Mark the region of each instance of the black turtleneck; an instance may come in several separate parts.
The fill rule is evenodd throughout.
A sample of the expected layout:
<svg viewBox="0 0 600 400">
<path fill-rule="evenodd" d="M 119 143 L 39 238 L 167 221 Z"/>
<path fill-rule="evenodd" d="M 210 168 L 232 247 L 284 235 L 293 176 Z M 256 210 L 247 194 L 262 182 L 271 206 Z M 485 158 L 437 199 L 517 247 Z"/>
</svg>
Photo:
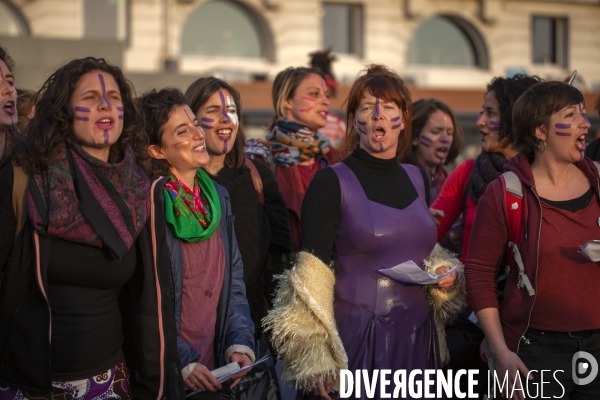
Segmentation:
<svg viewBox="0 0 600 400">
<path fill-rule="evenodd" d="M 326 265 L 331 261 L 334 243 L 341 217 L 341 191 L 338 176 L 330 167 L 317 171 L 308 188 L 302 204 L 302 238 L 304 249 L 319 257 Z M 405 170 L 398 163 L 397 158 L 387 159 L 381 159 L 371 156 L 361 148 L 357 148 L 354 153 L 342 161 L 356 176 L 369 200 L 392 208 L 403 209 L 409 206 L 417 198 L 418 194 Z M 425 176 L 423 181 L 428 182 Z"/>
</svg>

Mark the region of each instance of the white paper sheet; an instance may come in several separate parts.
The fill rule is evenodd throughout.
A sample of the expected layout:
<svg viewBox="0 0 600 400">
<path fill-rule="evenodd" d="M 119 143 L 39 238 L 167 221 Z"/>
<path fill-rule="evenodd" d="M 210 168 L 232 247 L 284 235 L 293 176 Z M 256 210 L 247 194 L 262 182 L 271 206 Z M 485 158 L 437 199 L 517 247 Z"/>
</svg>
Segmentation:
<svg viewBox="0 0 600 400">
<path fill-rule="evenodd" d="M 579 247 L 582 249 L 578 252 L 588 259 L 593 262 L 600 262 L 600 240 L 590 240 L 584 245 Z"/>
<path fill-rule="evenodd" d="M 264 357 L 252 364 L 244 367 L 232 372 L 222 376 L 217 380 L 221 383 L 222 383 L 226 381 L 235 375 L 241 372 L 249 369 L 269 359 L 269 355 L 265 355 Z M 202 392 L 202 390 L 196 392 L 192 392 L 186 395 L 186 397 Z"/>
<path fill-rule="evenodd" d="M 436 275 L 431 275 L 422 269 L 411 260 L 409 260 L 393 267 L 385 269 L 379 269 L 378 272 L 393 280 L 398 282 L 411 283 L 425 285 L 438 283 L 442 279 L 450 275 L 456 268 L 458 264 L 453 267 L 444 274 Z"/>
</svg>

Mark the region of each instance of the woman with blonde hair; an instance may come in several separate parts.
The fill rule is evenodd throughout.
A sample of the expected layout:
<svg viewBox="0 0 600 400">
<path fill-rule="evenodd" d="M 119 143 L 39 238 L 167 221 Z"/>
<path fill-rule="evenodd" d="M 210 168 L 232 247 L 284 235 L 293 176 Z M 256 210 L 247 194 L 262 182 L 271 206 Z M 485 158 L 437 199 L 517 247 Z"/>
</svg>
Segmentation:
<svg viewBox="0 0 600 400">
<path fill-rule="evenodd" d="M 329 139 L 318 130 L 325 126 L 329 109 L 329 95 L 322 72 L 316 69 L 301 67 L 296 68 L 290 67 L 278 74 L 273 84 L 272 97 L 275 114 L 265 141 L 249 140 L 246 152 L 250 158 L 259 158 L 268 163 L 274 162 L 275 168 L 275 176 L 288 208 L 289 222 L 292 238 L 292 252 L 298 252 L 302 249 L 301 228 L 301 213 L 302 203 L 307 187 L 317 171 L 335 161 Z"/>
</svg>

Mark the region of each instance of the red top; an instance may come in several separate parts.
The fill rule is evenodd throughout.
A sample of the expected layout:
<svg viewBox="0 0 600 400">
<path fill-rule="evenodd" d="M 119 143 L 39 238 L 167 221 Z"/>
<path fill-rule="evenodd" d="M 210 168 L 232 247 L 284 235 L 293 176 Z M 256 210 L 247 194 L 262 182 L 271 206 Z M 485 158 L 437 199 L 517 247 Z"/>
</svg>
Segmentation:
<svg viewBox="0 0 600 400">
<path fill-rule="evenodd" d="M 536 298 L 530 320 L 530 328 L 548 331 L 576 331 L 600 328 L 600 292 L 597 287 L 600 280 L 600 266 L 578 252 L 580 247 L 590 240 L 600 239 L 600 228 L 598 224 L 600 209 L 596 195 L 586 208 L 575 212 L 571 212 L 551 206 L 542 201 L 542 223 L 539 248 L 539 267 L 537 273 Z"/>
<path fill-rule="evenodd" d="M 210 238 L 204 241 L 193 243 L 182 242 L 183 274 L 183 287 L 180 335 L 181 339 L 199 353 L 201 357 L 199 362 L 211 370 L 215 368 L 214 355 L 214 343 L 217 314 L 217 308 L 224 277 L 225 258 L 222 240 L 218 228 Z"/>
<path fill-rule="evenodd" d="M 301 223 L 300 223 L 302 203 L 308 186 L 314 175 L 320 168 L 320 163 L 317 159 L 312 165 L 308 166 L 299 165 L 291 167 L 276 167 L 275 177 L 287 206 L 289 223 L 292 241 L 292 252 L 298 252 L 302 250 L 301 231 Z"/>
<path fill-rule="evenodd" d="M 443 188 L 431 207 L 431 208 L 444 211 L 444 218 L 440 218 L 440 224 L 437 228 L 438 236 L 438 243 L 442 240 L 453 225 L 458 220 L 462 210 L 462 203 L 466 187 L 471 175 L 475 159 L 469 159 L 457 166 L 450 174 L 447 178 Z M 463 235 L 463 244 L 461 260 L 464 263 L 467 253 L 471 231 L 476 211 L 477 205 L 470 195 L 468 195 L 466 201 L 465 217 Z"/>
</svg>

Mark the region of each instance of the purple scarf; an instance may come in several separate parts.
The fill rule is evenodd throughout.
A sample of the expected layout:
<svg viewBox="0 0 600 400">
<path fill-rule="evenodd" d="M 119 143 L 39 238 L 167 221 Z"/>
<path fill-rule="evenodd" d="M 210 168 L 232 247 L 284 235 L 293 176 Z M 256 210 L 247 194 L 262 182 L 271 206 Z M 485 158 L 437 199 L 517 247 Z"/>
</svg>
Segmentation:
<svg viewBox="0 0 600 400">
<path fill-rule="evenodd" d="M 126 147 L 123 157 L 119 160 L 117 155 L 111 153 L 109 162 L 104 162 L 91 156 L 79 148 L 68 149 L 64 144 L 59 146 L 53 163 L 43 173 L 34 175 L 27 199 L 29 215 L 36 230 L 43 234 L 60 239 L 102 248 L 107 247 L 116 259 L 120 259 L 131 248 L 148 217 L 150 208 L 149 199 L 150 181 L 143 171 L 135 162 L 135 156 L 130 147 Z"/>
</svg>

